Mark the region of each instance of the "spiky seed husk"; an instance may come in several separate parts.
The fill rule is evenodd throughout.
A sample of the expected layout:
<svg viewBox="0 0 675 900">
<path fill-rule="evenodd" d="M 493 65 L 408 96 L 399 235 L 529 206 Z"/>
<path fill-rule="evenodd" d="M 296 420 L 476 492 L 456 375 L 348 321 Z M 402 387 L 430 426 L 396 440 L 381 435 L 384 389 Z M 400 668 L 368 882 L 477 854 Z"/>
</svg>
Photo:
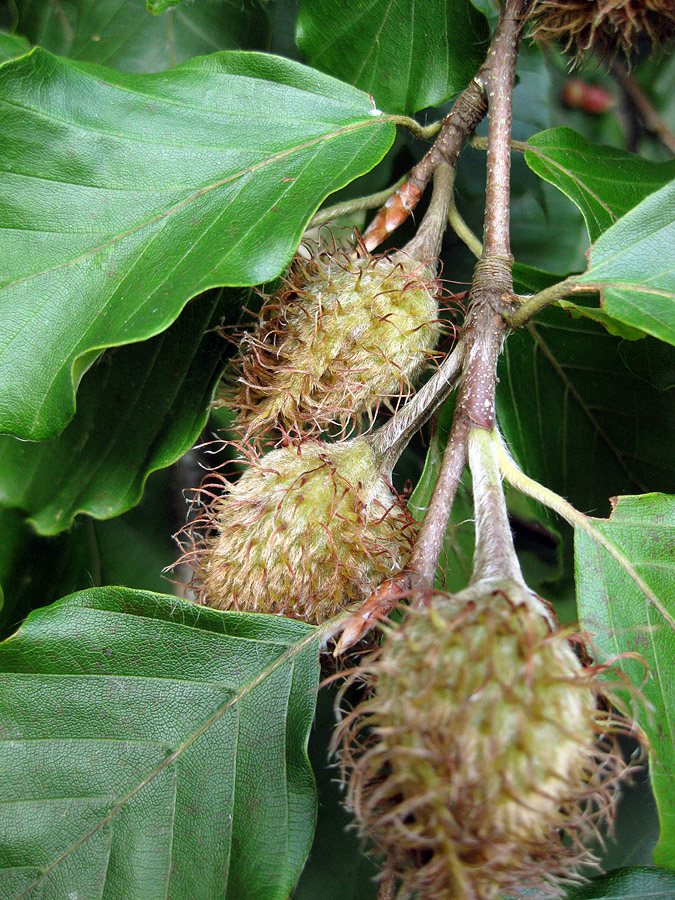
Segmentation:
<svg viewBox="0 0 675 900">
<path fill-rule="evenodd" d="M 414 382 L 428 361 L 439 337 L 437 287 L 431 268 L 399 253 L 394 257 L 355 259 L 337 249 L 330 253 L 317 250 L 309 260 L 298 259 L 291 270 L 289 282 L 264 305 L 256 332 L 245 337 L 238 365 L 241 371 L 237 386 L 224 400 L 239 413 L 239 423 L 251 437 L 262 429 L 277 426 L 287 431 L 320 430 L 331 424 L 345 425 L 366 416 L 372 418 L 382 402 L 389 405 L 411 394 Z"/>
<path fill-rule="evenodd" d="M 476 587 L 454 596 L 440 595 L 411 612 L 355 677 L 364 680 L 371 692 L 343 722 L 340 733 L 343 774 L 349 778 L 347 799 L 361 830 L 385 858 L 385 872 L 399 877 L 402 895 L 434 900 L 491 900 L 501 893 L 517 893 L 526 886 L 558 894 L 557 882 L 573 879 L 578 865 L 595 862 L 583 844 L 599 818 L 610 815 L 612 791 L 622 765 L 615 751 L 598 745 L 598 733 L 607 726 L 607 715 L 597 708 L 598 693 L 603 693 L 594 670 L 584 668 L 573 651 L 567 634 L 551 627 L 551 615 L 539 599 L 512 582 Z"/>
<path fill-rule="evenodd" d="M 263 456 L 258 463 L 248 468 L 218 503 L 215 512 L 216 532 L 195 555 L 201 602 L 215 608 L 281 614 L 319 624 L 349 604 L 366 598 L 378 584 L 405 564 L 410 551 L 412 522 L 377 469 L 376 458 L 369 443 L 363 438 L 329 444 L 314 440 L 274 450 Z"/>
<path fill-rule="evenodd" d="M 613 58 L 620 50 L 628 57 L 641 36 L 646 36 L 655 44 L 663 44 L 675 35 L 675 7 L 672 0 L 534 0 L 528 11 L 528 20 L 533 24 L 532 37 L 540 41 L 558 41 L 578 59 L 585 53 L 593 50 Z"/>
</svg>

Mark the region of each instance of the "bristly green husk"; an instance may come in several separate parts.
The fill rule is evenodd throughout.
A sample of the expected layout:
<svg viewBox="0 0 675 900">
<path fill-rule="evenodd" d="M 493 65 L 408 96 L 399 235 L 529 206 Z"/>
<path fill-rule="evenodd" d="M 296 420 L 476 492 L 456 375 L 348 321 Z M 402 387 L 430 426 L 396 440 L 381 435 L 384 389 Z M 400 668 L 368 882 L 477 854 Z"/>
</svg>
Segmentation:
<svg viewBox="0 0 675 900">
<path fill-rule="evenodd" d="M 412 523 L 377 468 L 375 455 L 365 438 L 329 444 L 313 440 L 271 451 L 246 470 L 223 498 L 217 501 L 214 512 L 216 531 L 194 555 L 201 602 L 215 608 L 282 614 L 318 625 L 351 603 L 365 599 L 374 588 L 404 565 L 410 551 Z"/>
<path fill-rule="evenodd" d="M 363 834 L 384 857 L 384 872 L 399 877 L 402 895 L 434 900 L 488 900 L 532 886 L 558 896 L 560 883 L 575 879 L 579 865 L 593 864 L 594 856 L 583 848 L 598 819 L 612 815 L 612 791 L 623 765 L 611 744 L 602 749 L 597 738 L 612 723 L 596 702 L 604 694 L 595 670 L 581 665 L 565 632 L 553 630 L 543 602 L 513 582 L 473 587 L 457 595 L 435 595 L 430 602 L 409 611 L 401 626 L 391 631 L 384 646 L 353 676 L 370 690 L 365 700 L 343 721 L 340 737 L 343 774 L 348 778 L 347 801 Z"/>
<path fill-rule="evenodd" d="M 538 41 L 559 41 L 578 59 L 587 52 L 594 51 L 612 58 L 621 50 L 628 58 L 635 48 L 639 37 L 646 36 L 656 45 L 664 43 L 675 36 L 675 6 L 672 0 L 534 0 L 527 13 L 528 21 L 534 25 L 530 35 Z"/>
<path fill-rule="evenodd" d="M 437 287 L 432 268 L 399 253 L 392 257 L 353 259 L 348 253 L 335 249 L 331 252 L 317 250 L 309 260 L 297 259 L 289 274 L 289 282 L 264 305 L 256 331 L 244 338 L 238 363 L 241 373 L 224 402 L 238 412 L 238 424 L 246 430 L 248 439 L 272 427 L 298 433 L 321 430 L 332 424 L 343 426 L 375 415 L 381 403 L 392 405 L 411 394 L 414 382 L 428 362 L 439 337 Z"/>
</svg>

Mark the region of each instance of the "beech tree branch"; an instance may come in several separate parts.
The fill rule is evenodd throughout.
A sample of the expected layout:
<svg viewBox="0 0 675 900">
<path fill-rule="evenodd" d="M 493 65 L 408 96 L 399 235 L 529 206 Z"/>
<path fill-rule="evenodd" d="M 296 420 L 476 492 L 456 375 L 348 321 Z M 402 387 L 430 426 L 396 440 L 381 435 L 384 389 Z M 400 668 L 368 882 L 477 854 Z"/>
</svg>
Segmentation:
<svg viewBox="0 0 675 900">
<path fill-rule="evenodd" d="M 644 126 L 658 138 L 671 152 L 675 155 L 675 134 L 669 129 L 656 111 L 650 101 L 640 88 L 637 82 L 620 60 L 615 59 L 612 64 L 612 73 L 644 122 Z"/>
<path fill-rule="evenodd" d="M 478 76 L 487 96 L 489 113 L 487 159 L 487 177 L 485 209 L 483 258 L 500 257 L 506 259 L 511 259 L 509 238 L 511 139 L 512 101 L 516 62 L 522 26 L 522 17 L 527 5 L 527 0 L 506 0 L 485 63 Z"/>
<path fill-rule="evenodd" d="M 486 98 L 479 83 L 474 78 L 457 99 L 450 113 L 443 121 L 438 138 L 424 157 L 410 172 L 405 182 L 388 200 L 363 234 L 364 247 L 370 252 L 381 243 L 408 217 L 419 201 L 435 170 L 440 163 L 445 162 L 454 169 L 462 147 L 468 135 L 472 133 L 483 118 L 487 110 Z"/>
<path fill-rule="evenodd" d="M 465 468 L 467 456 L 467 445 L 470 427 L 469 419 L 462 416 L 455 416 L 443 456 L 439 473 L 406 570 L 411 588 L 418 591 L 431 590 L 433 586 L 450 515 L 461 477 Z"/>
<path fill-rule="evenodd" d="M 461 339 L 465 347 L 461 384 L 452 428 L 437 480 L 407 569 L 412 588 L 424 591 L 432 588 L 447 526 L 458 484 L 466 463 L 468 438 L 472 429 L 479 428 L 492 432 L 495 421 L 495 393 L 497 361 L 506 330 L 505 312 L 513 305 L 512 262 L 509 237 L 511 122 L 512 98 L 516 63 L 524 12 L 530 0 L 505 0 L 486 61 L 475 80 L 482 87 L 488 103 L 488 145 L 486 198 L 482 257 L 476 265 L 465 324 Z"/>
</svg>

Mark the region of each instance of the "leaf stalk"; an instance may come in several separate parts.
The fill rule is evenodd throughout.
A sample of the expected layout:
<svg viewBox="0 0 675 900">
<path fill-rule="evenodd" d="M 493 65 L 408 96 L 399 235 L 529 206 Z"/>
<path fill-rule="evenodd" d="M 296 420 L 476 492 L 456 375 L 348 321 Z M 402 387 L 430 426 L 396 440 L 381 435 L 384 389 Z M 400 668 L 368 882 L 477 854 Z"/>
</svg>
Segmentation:
<svg viewBox="0 0 675 900">
<path fill-rule="evenodd" d="M 500 470 L 507 482 L 521 492 L 557 513 L 574 528 L 584 532 L 595 542 L 610 554 L 669 625 L 675 630 L 675 621 L 656 594 L 647 584 L 624 554 L 594 524 L 592 518 L 579 511 L 566 500 L 554 492 L 530 478 L 519 468 L 509 452 L 499 432 L 496 428 L 492 435 Z"/>
<path fill-rule="evenodd" d="M 520 298 L 521 304 L 515 311 L 506 313 L 506 320 L 511 328 L 519 328 L 528 323 L 542 310 L 573 293 L 595 293 L 594 286 L 578 283 L 575 276 L 571 276 L 561 281 L 556 283 L 531 296 Z"/>
</svg>

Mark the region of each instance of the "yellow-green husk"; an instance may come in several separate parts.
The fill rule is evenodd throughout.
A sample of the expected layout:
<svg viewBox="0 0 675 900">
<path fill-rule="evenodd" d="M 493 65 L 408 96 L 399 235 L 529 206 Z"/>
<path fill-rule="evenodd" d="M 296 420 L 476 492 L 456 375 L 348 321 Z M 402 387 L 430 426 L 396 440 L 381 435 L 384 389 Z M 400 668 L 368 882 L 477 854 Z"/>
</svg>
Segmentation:
<svg viewBox="0 0 675 900">
<path fill-rule="evenodd" d="M 341 426 L 374 416 L 382 403 L 390 406 L 410 395 L 439 338 L 437 287 L 431 268 L 404 256 L 356 259 L 343 252 L 317 252 L 310 260 L 296 260 L 285 286 L 265 303 L 256 330 L 245 337 L 237 365 L 241 373 L 227 401 L 238 413 L 238 422 L 250 436 L 273 426 L 296 433 L 322 429 L 334 423 Z"/>
<path fill-rule="evenodd" d="M 318 624 L 354 602 L 365 599 L 372 590 L 404 564 L 409 553 L 411 521 L 377 468 L 376 458 L 368 442 L 362 438 L 330 444 L 313 440 L 271 451 L 247 469 L 214 508 L 215 531 L 195 555 L 201 602 L 216 608 L 282 614 Z"/>
<path fill-rule="evenodd" d="M 544 888 L 556 896 L 558 883 L 575 878 L 579 864 L 594 862 L 584 844 L 598 817 L 610 814 L 612 790 L 620 764 L 615 754 L 597 745 L 606 715 L 597 708 L 597 676 L 579 662 L 566 634 L 552 629 L 546 610 L 533 595 L 510 582 L 487 590 L 472 588 L 456 596 L 438 595 L 410 612 L 400 627 L 391 631 L 385 644 L 359 672 L 370 694 L 344 721 L 341 734 L 343 771 L 348 780 L 348 802 L 365 837 L 384 858 L 384 871 L 399 878 L 403 895 L 435 900 L 486 900 L 527 887 Z"/>
</svg>

